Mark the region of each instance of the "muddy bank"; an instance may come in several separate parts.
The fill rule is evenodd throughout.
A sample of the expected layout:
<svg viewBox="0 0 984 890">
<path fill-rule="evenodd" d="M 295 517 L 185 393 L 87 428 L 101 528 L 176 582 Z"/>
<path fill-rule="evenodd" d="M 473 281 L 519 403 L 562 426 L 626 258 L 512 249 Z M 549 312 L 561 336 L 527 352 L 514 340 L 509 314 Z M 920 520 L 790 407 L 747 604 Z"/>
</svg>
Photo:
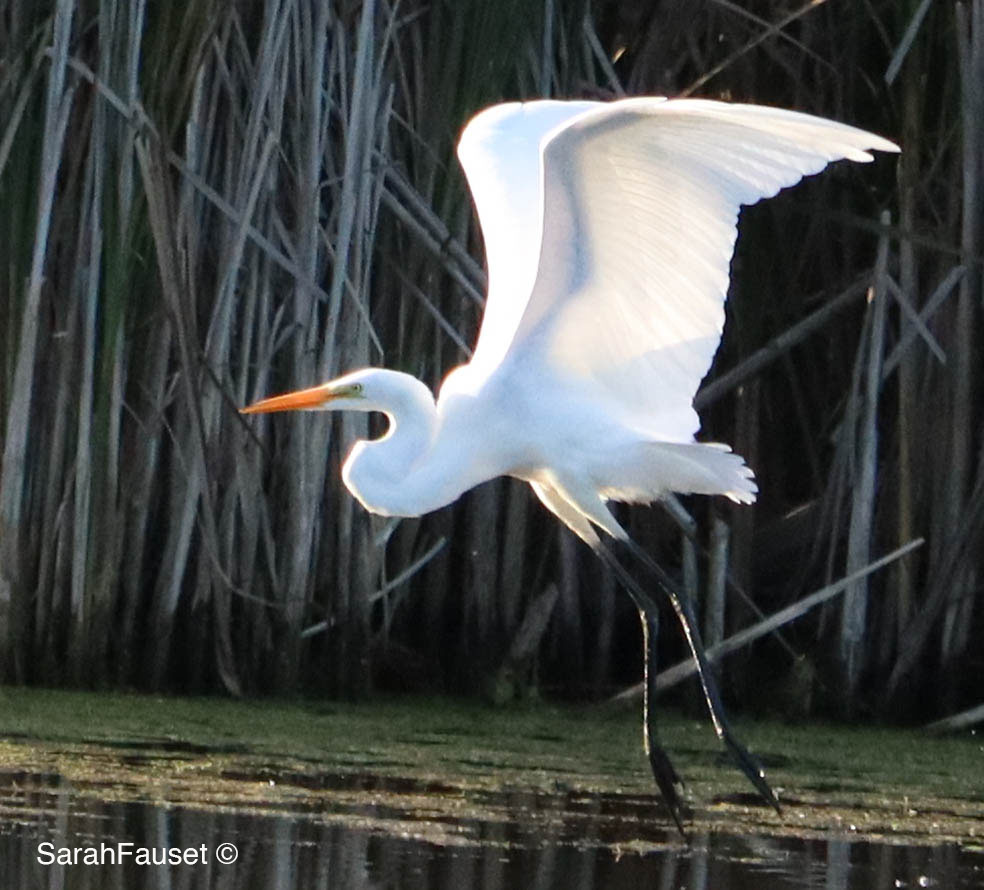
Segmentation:
<svg viewBox="0 0 984 890">
<path fill-rule="evenodd" d="M 470 843 L 477 824 L 528 822 L 538 836 L 636 849 L 676 842 L 642 756 L 637 714 L 594 707 L 525 706 L 498 709 L 444 698 L 386 700 L 357 704 L 183 698 L 20 689 L 4 689 L 0 706 L 0 779 L 5 813 L 17 811 L 17 788 L 71 787 L 74 794 L 115 801 L 136 801 L 210 809 L 319 814 L 317 818 L 417 836 L 438 844 Z M 721 752 L 708 723 L 669 713 L 662 717 L 662 739 L 685 783 L 693 830 L 826 838 L 832 831 L 848 837 L 914 843 L 953 843 L 971 850 L 984 848 L 984 738 L 971 733 L 943 739 L 912 731 L 741 722 L 741 735 L 762 760 L 785 808 L 781 817 L 763 806 Z"/>
</svg>

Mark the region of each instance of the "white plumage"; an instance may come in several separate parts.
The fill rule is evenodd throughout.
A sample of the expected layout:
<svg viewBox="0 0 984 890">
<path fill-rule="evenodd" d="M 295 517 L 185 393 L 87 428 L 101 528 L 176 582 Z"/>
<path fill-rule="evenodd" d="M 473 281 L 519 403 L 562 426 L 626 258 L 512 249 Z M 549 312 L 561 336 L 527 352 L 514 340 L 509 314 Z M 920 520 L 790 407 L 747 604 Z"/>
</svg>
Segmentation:
<svg viewBox="0 0 984 890">
<path fill-rule="evenodd" d="M 473 359 L 446 376 L 436 401 L 427 386 L 406 373 L 367 368 L 309 389 L 262 400 L 244 411 L 254 413 L 291 409 L 382 411 L 391 423 L 382 439 L 356 442 L 343 467 L 343 482 L 368 510 L 387 515 L 415 516 L 443 506 L 481 482 L 504 474 L 526 479 L 546 507 L 597 551 L 638 605 L 646 639 L 655 639 L 656 604 L 599 537 L 597 527 L 622 540 L 666 594 L 678 616 L 695 659 L 716 731 L 765 802 L 780 808 L 759 764 L 729 729 L 689 599 L 645 552 L 632 543 L 607 508 L 605 500 L 650 501 L 670 491 L 721 494 L 743 503 L 755 499 L 753 473 L 726 446 L 694 442 L 699 423 L 692 401 L 720 340 L 739 207 L 769 196 L 836 159 L 871 160 L 868 150 L 898 151 L 891 142 L 848 126 L 788 111 L 698 100 L 643 98 L 608 103 L 543 101 L 495 106 L 474 117 L 462 135 L 458 151 L 476 202 L 488 254 L 490 292 Z M 644 709 L 646 749 L 655 780 L 681 833 L 683 825 L 677 773 L 656 741 L 647 682 Z M 656 677 L 646 644 L 646 676 Z"/>
<path fill-rule="evenodd" d="M 792 111 L 695 99 L 632 98 L 609 103 L 542 101 L 498 105 L 480 113 L 466 126 L 457 149 L 477 206 L 488 258 L 490 292 L 472 361 L 447 375 L 436 401 L 419 381 L 397 372 L 368 368 L 311 389 L 261 401 L 245 410 L 255 412 L 300 408 L 384 411 L 392 420 L 384 438 L 355 446 L 342 474 L 350 490 L 371 510 L 389 515 L 417 515 L 447 504 L 473 485 L 502 474 L 526 479 L 546 506 L 591 545 L 599 542 L 592 524 L 619 538 L 625 535 L 604 504 L 607 499 L 650 501 L 670 491 L 721 494 L 743 503 L 754 500 L 756 489 L 750 469 L 724 445 L 695 443 L 699 423 L 692 401 L 719 344 L 740 206 L 761 200 L 838 160 L 871 161 L 870 150 L 898 151 L 894 143 L 852 127 Z"/>
</svg>

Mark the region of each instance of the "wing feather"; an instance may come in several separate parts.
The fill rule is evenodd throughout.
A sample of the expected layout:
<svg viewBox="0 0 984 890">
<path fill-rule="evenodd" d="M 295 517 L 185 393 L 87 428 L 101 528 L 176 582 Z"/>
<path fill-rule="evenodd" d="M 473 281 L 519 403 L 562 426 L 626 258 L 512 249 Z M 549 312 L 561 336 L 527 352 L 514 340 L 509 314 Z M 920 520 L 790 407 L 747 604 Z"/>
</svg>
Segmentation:
<svg viewBox="0 0 984 890">
<path fill-rule="evenodd" d="M 598 102 L 570 102 L 543 100 L 523 103 L 516 102 L 497 105 L 482 111 L 469 121 L 459 141 L 457 152 L 476 206 L 484 238 L 489 278 L 489 295 L 478 341 L 474 353 L 473 364 L 494 367 L 501 359 L 511 343 L 537 275 L 543 219 L 541 147 L 550 133 L 585 112 L 605 106 Z"/>
<path fill-rule="evenodd" d="M 473 364 L 487 373 L 510 356 L 539 361 L 556 375 L 597 393 L 621 420 L 655 438 L 689 442 L 700 425 L 691 402 L 720 342 L 739 207 L 763 199 L 838 160 L 871 161 L 869 150 L 898 151 L 890 141 L 851 127 L 796 112 L 703 100 L 670 100 L 646 98 L 604 103 L 539 102 L 497 107 L 477 116 L 465 131 L 458 150 L 476 200 L 489 258 L 490 291 Z"/>
</svg>

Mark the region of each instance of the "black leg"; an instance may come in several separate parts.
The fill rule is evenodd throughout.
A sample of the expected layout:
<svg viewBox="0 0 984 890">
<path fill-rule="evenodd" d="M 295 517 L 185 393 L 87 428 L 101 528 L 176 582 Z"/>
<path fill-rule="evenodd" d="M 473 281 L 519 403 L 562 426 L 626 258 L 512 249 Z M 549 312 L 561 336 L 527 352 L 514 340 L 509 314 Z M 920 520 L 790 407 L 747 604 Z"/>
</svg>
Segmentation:
<svg viewBox="0 0 984 890">
<path fill-rule="evenodd" d="M 659 745 L 654 704 L 655 694 L 654 684 L 656 675 L 658 628 L 658 610 L 648 597 L 640 597 L 638 587 L 627 571 L 610 551 L 602 545 L 595 549 L 598 555 L 612 570 L 637 607 L 641 620 L 644 645 L 644 661 L 643 726 L 644 748 L 656 783 L 677 827 L 684 839 L 688 839 L 683 826 L 683 806 L 677 789 L 682 783 L 665 750 Z"/>
<path fill-rule="evenodd" d="M 630 553 L 654 575 L 677 615 L 698 668 L 698 672 L 715 731 L 738 766 L 751 782 L 765 802 L 781 812 L 777 797 L 765 778 L 764 771 L 756 759 L 738 740 L 726 716 L 714 676 L 704 650 L 692 604 L 688 595 L 681 591 L 665 571 L 641 548 L 629 538 L 623 541 Z M 656 607 L 651 598 L 634 580 L 609 550 L 610 559 L 605 560 L 615 571 L 624 586 L 633 591 L 633 598 L 643 611 L 654 611 Z"/>
<path fill-rule="evenodd" d="M 657 663 L 658 613 L 650 612 L 637 603 L 642 626 L 644 646 L 644 747 L 654 777 L 666 804 L 682 836 L 687 839 L 683 824 L 682 803 L 676 788 L 683 784 L 667 754 L 658 741 L 654 703 L 655 695 L 654 687 Z"/>
</svg>

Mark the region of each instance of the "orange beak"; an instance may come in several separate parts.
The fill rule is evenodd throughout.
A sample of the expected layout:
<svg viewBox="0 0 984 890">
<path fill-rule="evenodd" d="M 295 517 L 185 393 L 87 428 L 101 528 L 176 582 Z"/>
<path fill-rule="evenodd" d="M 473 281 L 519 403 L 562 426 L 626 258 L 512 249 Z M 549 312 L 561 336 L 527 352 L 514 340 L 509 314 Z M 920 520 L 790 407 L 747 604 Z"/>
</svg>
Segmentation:
<svg viewBox="0 0 984 890">
<path fill-rule="evenodd" d="M 323 384 L 318 386 L 260 400 L 240 410 L 242 414 L 266 413 L 291 410 L 299 410 L 319 408 L 337 395 L 331 391 L 330 384 Z"/>
</svg>

